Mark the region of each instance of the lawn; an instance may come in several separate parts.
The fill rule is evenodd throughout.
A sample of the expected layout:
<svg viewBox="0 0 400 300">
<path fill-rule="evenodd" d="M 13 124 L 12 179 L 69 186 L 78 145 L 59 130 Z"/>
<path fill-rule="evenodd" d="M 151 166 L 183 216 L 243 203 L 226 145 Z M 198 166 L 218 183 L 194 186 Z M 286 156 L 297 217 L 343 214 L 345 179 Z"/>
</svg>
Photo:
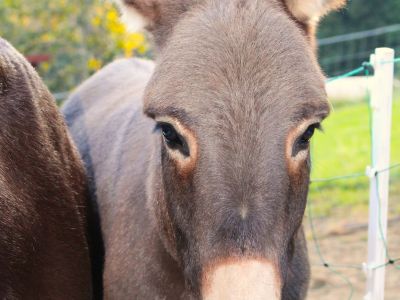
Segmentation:
<svg viewBox="0 0 400 300">
<path fill-rule="evenodd" d="M 329 117 L 323 124 L 323 132 L 318 132 L 314 138 L 312 148 L 312 179 L 332 177 L 365 172 L 366 166 L 370 164 L 370 134 L 368 105 L 364 103 L 338 103 Z M 349 212 L 366 212 L 368 208 L 369 188 L 369 181 L 367 176 L 343 179 L 328 182 L 315 182 L 311 184 L 309 200 L 316 215 L 329 215 L 336 211 Z M 393 106 L 391 150 L 391 164 L 400 163 L 400 97 L 396 96 Z M 393 214 L 400 212 L 400 167 L 390 171 L 391 180 L 390 189 L 389 212 Z"/>
</svg>

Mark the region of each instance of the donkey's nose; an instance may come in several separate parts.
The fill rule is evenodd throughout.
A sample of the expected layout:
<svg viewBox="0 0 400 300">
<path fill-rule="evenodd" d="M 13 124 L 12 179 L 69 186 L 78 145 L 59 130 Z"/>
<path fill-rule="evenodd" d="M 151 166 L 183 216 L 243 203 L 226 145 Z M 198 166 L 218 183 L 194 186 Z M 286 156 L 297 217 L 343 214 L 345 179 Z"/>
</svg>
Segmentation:
<svg viewBox="0 0 400 300">
<path fill-rule="evenodd" d="M 208 267 L 203 273 L 202 288 L 202 298 L 205 300 L 218 300 L 222 299 L 227 300 L 274 300 L 281 299 L 281 287 L 280 278 L 278 275 L 277 268 L 271 263 L 265 260 L 259 259 L 227 259 Z"/>
</svg>

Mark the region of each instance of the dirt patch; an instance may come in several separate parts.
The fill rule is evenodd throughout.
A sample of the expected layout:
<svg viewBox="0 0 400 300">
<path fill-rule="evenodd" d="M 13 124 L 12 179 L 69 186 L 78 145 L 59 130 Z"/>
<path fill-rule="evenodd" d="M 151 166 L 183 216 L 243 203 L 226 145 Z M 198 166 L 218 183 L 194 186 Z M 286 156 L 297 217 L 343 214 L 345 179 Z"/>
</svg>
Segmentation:
<svg viewBox="0 0 400 300">
<path fill-rule="evenodd" d="M 362 268 L 362 263 L 366 261 L 367 257 L 367 237 L 368 227 L 367 218 L 364 217 L 356 221 L 342 221 L 336 218 L 326 218 L 314 219 L 314 225 L 318 238 L 320 249 L 325 261 L 332 265 L 332 269 L 340 274 L 331 271 L 322 265 L 314 242 L 312 238 L 310 227 L 306 217 L 305 224 L 312 274 L 309 293 L 307 299 L 317 300 L 324 299 L 330 300 L 345 299 L 362 299 L 365 294 L 366 284 L 366 276 Z M 395 265 L 390 265 L 385 268 L 386 274 L 385 300 L 396 300 L 400 299 L 400 262 L 397 262 L 397 269 Z M 400 258 L 400 219 L 395 217 L 389 222 L 388 231 L 388 235 L 389 255 L 394 259 Z"/>
</svg>

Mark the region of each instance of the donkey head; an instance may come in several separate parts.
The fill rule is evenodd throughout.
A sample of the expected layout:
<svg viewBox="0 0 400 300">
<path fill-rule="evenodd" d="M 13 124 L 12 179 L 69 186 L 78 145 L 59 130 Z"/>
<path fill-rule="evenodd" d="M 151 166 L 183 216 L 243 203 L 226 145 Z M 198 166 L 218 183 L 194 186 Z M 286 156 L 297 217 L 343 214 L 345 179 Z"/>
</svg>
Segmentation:
<svg viewBox="0 0 400 300">
<path fill-rule="evenodd" d="M 223 299 L 243 295 L 250 299 L 264 299 L 281 298 L 294 266 L 301 269 L 301 264 L 293 262 L 300 246 L 298 242 L 308 189 L 310 168 L 309 143 L 314 131 L 329 112 L 324 86 L 324 78 L 317 64 L 309 37 L 318 18 L 329 10 L 337 7 L 344 1 L 312 0 L 126 0 L 122 3 L 126 18 L 137 13 L 153 34 L 158 48 L 157 67 L 146 90 L 144 102 L 145 113 L 156 121 L 160 134 L 155 136 L 157 148 L 153 156 L 153 170 L 148 187 L 150 205 L 154 211 L 164 245 L 181 267 L 186 280 L 194 295 L 209 299 Z"/>
</svg>

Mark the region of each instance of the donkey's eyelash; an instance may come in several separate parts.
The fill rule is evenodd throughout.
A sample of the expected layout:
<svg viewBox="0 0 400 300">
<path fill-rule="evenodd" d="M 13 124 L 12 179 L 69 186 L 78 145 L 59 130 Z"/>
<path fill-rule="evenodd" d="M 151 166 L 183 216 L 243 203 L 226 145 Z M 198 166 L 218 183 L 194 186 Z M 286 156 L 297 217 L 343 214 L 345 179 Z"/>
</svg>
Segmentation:
<svg viewBox="0 0 400 300">
<path fill-rule="evenodd" d="M 152 132 L 154 133 L 157 132 L 161 131 L 162 127 L 162 126 L 166 125 L 170 125 L 168 123 L 164 122 L 156 122 L 156 125 L 154 127 Z"/>
<path fill-rule="evenodd" d="M 316 127 L 314 128 L 321 132 L 324 132 L 324 128 L 321 123 L 316 123 L 312 125 L 314 125 Z"/>
<path fill-rule="evenodd" d="M 322 130 L 321 124 L 319 122 L 315 122 L 315 123 L 310 124 L 297 138 L 293 146 L 292 152 L 292 156 L 295 157 L 299 152 L 304 150 L 308 150 L 310 145 L 311 140 L 314 135 L 316 130 Z"/>
<path fill-rule="evenodd" d="M 319 123 L 317 127 L 316 128 L 318 131 L 319 132 L 323 134 L 325 134 L 325 127 L 323 126 Z"/>
<path fill-rule="evenodd" d="M 313 128 L 321 132 L 324 132 L 324 128 L 321 124 L 320 122 L 315 122 L 317 123 L 313 123 L 307 126 L 309 127 L 306 128 L 313 127 L 315 127 Z"/>
</svg>

